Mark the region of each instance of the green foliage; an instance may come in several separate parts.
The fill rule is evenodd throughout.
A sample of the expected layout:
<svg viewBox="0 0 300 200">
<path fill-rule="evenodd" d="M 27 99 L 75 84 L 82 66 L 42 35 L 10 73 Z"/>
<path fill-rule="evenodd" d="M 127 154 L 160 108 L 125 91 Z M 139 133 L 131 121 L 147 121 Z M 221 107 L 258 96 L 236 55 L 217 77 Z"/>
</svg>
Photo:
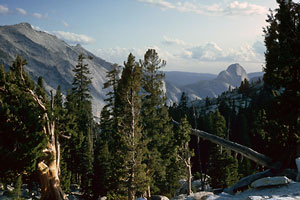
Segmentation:
<svg viewBox="0 0 300 200">
<path fill-rule="evenodd" d="M 81 53 L 78 57 L 78 62 L 74 70 L 72 71 L 75 73 L 73 83 L 72 82 L 73 87 L 72 90 L 76 95 L 79 106 L 81 102 L 86 101 L 91 98 L 91 96 L 89 92 L 89 86 L 91 83 L 91 78 L 88 77 L 89 74 L 90 76 L 90 72 L 88 68 L 88 64 L 85 64 L 84 61 L 87 58 L 82 54 Z"/>
<path fill-rule="evenodd" d="M 114 199 L 123 200 L 128 200 L 128 197 L 123 195 L 118 194 L 111 192 L 109 192 L 107 196 L 107 199 L 110 200 L 116 200 Z"/>
<path fill-rule="evenodd" d="M 211 178 L 211 186 L 214 188 L 225 188 L 231 185 L 237 181 L 239 177 L 238 172 L 238 161 L 234 158 L 232 156 L 230 151 L 221 147 L 217 145 L 213 145 L 210 151 L 209 159 L 209 163 L 208 174 Z M 226 134 L 226 125 L 224 117 L 220 114 L 219 110 L 214 113 L 210 113 L 212 121 L 213 126 L 211 128 L 211 133 L 217 136 L 225 138 Z M 223 170 L 219 170 L 221 165 Z"/>
<path fill-rule="evenodd" d="M 123 70 L 122 75 L 117 88 L 117 97 L 118 103 L 116 103 L 118 120 L 117 134 L 120 135 L 120 146 L 123 167 L 122 167 L 124 184 L 128 191 L 128 198 L 130 199 L 135 196 L 137 191 L 145 191 L 149 181 L 145 173 L 145 169 L 146 165 L 142 163 L 144 158 L 147 141 L 142 140 L 142 133 L 140 109 L 141 109 L 141 97 L 139 93 L 141 86 L 141 80 L 142 70 L 139 64 L 135 62 L 134 55 L 130 54 Z"/>
<path fill-rule="evenodd" d="M 119 151 L 116 147 L 120 138 L 116 133 L 117 119 L 115 101 L 116 92 L 120 73 L 120 67 L 115 63 L 112 70 L 107 73 L 108 81 L 104 85 L 104 89 L 107 89 L 108 91 L 106 95 L 108 97 L 104 100 L 108 103 L 104 107 L 101 112 L 100 119 L 100 132 L 97 139 L 95 147 L 94 156 L 94 169 L 93 186 L 92 188 L 94 197 L 104 196 L 110 191 L 117 191 L 119 187 L 120 182 L 118 178 L 120 170 L 115 169 L 113 166 L 116 166 L 119 160 L 117 151 Z"/>
<path fill-rule="evenodd" d="M 5 85 L 6 81 L 6 75 L 4 67 L 1 63 L 0 65 L 0 87 L 3 87 Z"/>
<path fill-rule="evenodd" d="M 84 63 L 86 57 L 81 53 L 78 58 L 78 63 L 73 71 L 75 72 L 73 84 L 72 92 L 69 99 L 71 100 L 70 104 L 71 108 L 70 112 L 73 117 L 76 124 L 77 130 L 77 135 L 74 135 L 71 143 L 73 143 L 77 148 L 70 150 L 75 163 L 71 163 L 77 165 L 73 170 L 73 176 L 75 176 L 77 180 L 74 181 L 80 184 L 83 191 L 86 199 L 90 198 L 92 191 L 91 186 L 93 174 L 93 147 L 92 124 L 93 124 L 92 117 L 92 113 L 91 96 L 89 92 L 89 87 L 91 83 L 90 72 L 88 68 L 88 64 Z"/>
<path fill-rule="evenodd" d="M 42 77 L 38 77 L 38 79 L 35 94 L 36 92 L 37 96 L 45 102 L 46 102 L 46 93 L 44 87 L 44 82 Z"/>
<path fill-rule="evenodd" d="M 175 149 L 175 153 L 179 162 L 182 167 L 186 169 L 186 178 L 188 182 L 188 184 L 191 184 L 191 158 L 193 155 L 193 151 L 189 149 L 190 136 L 191 130 L 191 126 L 188 121 L 186 117 L 185 115 L 185 117 L 181 119 L 180 124 L 178 128 L 175 132 L 175 145 L 176 145 Z"/>
<path fill-rule="evenodd" d="M 287 155 L 282 161 L 287 167 L 292 167 L 294 162 L 295 157 L 300 155 L 296 149 L 299 144 L 300 128 L 299 130 L 300 105 L 299 101 L 300 97 L 300 80 L 299 71 L 300 43 L 298 39 L 300 36 L 299 14 L 300 10 L 300 4 L 290 1 L 278 0 L 279 8 L 269 15 L 267 21 L 269 24 L 265 29 L 265 44 L 267 49 L 265 55 L 266 65 L 264 69 L 265 72 L 264 79 L 266 86 L 271 88 L 274 95 L 274 100 L 272 106 L 267 111 L 268 124 L 267 131 L 268 135 L 276 140 L 280 140 L 280 144 L 276 143 L 277 144 L 276 148 Z M 273 156 L 277 156 L 275 153 Z"/>
<path fill-rule="evenodd" d="M 248 96 L 250 91 L 250 85 L 248 80 L 246 79 L 244 79 L 241 83 L 240 88 L 239 86 L 238 91 L 239 93 L 245 95 L 243 96 Z"/>
<path fill-rule="evenodd" d="M 40 117 L 43 113 L 30 94 L 25 88 L 29 87 L 30 89 L 34 89 L 34 84 L 27 73 L 24 71 L 23 67 L 26 62 L 27 61 L 18 56 L 9 71 L 6 74 L 1 66 L 0 69 L 0 73 L 2 78 L 1 83 L 2 85 L 0 91 L 0 122 L 0 149 L 0 163 L 6 163 L 0 166 L 0 177 L 5 182 L 10 182 L 14 178 L 15 174 L 20 174 L 26 172 L 28 175 L 34 172 L 37 166 L 37 162 L 43 155 L 42 151 L 45 147 L 47 143 L 47 139 L 43 131 L 44 119 Z"/>
<path fill-rule="evenodd" d="M 170 159 L 172 155 L 170 145 L 171 145 L 172 131 L 170 120 L 166 106 L 164 105 L 166 98 L 162 90 L 164 74 L 160 70 L 165 66 L 166 62 L 160 59 L 154 49 L 149 49 L 144 56 L 144 60 L 140 62 L 142 69 L 142 88 L 144 93 L 142 100 L 142 106 L 141 110 L 143 125 L 143 138 L 148 141 L 146 156 L 144 162 L 147 166 L 147 175 L 151 180 L 150 186 L 152 191 L 152 193 L 163 194 L 164 186 L 167 185 L 166 174 L 167 167 L 170 163 Z"/>
</svg>

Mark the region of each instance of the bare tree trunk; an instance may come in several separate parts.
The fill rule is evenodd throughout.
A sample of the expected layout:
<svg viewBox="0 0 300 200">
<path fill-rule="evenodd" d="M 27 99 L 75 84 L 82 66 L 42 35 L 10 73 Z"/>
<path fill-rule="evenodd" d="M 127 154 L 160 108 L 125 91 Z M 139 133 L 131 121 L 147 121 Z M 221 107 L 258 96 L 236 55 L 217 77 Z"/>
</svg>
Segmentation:
<svg viewBox="0 0 300 200">
<path fill-rule="evenodd" d="M 147 199 L 150 200 L 151 198 L 151 187 L 149 185 L 147 188 Z"/>
<path fill-rule="evenodd" d="M 213 143 L 220 145 L 226 148 L 236 152 L 259 164 L 263 166 L 265 166 L 271 169 L 280 169 L 282 165 L 280 162 L 275 162 L 274 160 L 267 156 L 258 152 L 257 152 L 250 148 L 230 141 L 208 133 L 207 132 L 195 129 L 191 129 L 191 134 L 202 138 L 208 140 Z M 173 123 L 178 127 L 179 123 L 173 120 Z"/>
<path fill-rule="evenodd" d="M 60 181 L 58 175 L 58 171 L 56 167 L 54 166 L 55 162 L 50 163 L 48 167 L 44 162 L 40 162 L 38 165 L 39 174 L 41 189 L 41 200 L 62 200 L 66 199 L 66 197 L 60 186 Z"/>
<path fill-rule="evenodd" d="M 60 146 L 58 134 L 55 133 L 55 121 L 50 119 L 45 112 L 44 116 L 46 120 L 46 125 L 44 128 L 45 132 L 49 137 L 49 141 L 47 147 L 44 151 L 44 153 L 48 154 L 45 159 L 38 164 L 38 168 L 40 176 L 41 190 L 41 200 L 62 200 L 66 199 L 66 196 L 62 190 L 60 186 L 59 174 L 60 172 Z M 51 90 L 51 110 L 53 113 L 54 105 L 54 98 Z"/>
<path fill-rule="evenodd" d="M 190 158 L 188 158 L 187 165 L 186 164 L 187 174 L 187 187 L 188 185 L 187 189 L 187 193 L 188 195 L 192 194 L 192 185 L 191 180 L 192 180 L 191 165 Z"/>
<path fill-rule="evenodd" d="M 48 117 L 48 111 L 46 106 L 44 102 L 36 95 L 34 91 L 27 87 L 25 92 L 28 92 L 39 107 L 43 113 L 43 118 L 45 119 L 46 123 L 43 128 L 44 133 L 49 139 L 47 147 L 42 151 L 45 155 L 43 160 L 38 163 L 38 167 L 41 189 L 41 200 L 62 200 L 66 199 L 66 196 L 62 190 L 60 184 L 59 175 L 60 167 L 59 169 L 60 157 L 60 151 L 59 134 L 55 133 L 55 121 L 53 116 L 54 104 L 54 97 L 51 90 L 51 118 Z M 24 86 L 26 86 L 25 80 L 23 76 L 23 64 L 20 64 L 20 78 L 22 81 Z"/>
</svg>

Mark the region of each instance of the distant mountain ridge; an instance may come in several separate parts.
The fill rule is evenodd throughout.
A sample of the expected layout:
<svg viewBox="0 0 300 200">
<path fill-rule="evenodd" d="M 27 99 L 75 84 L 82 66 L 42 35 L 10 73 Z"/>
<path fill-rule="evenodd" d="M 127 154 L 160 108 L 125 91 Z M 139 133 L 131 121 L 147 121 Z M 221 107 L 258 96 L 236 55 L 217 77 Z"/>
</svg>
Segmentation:
<svg viewBox="0 0 300 200">
<path fill-rule="evenodd" d="M 92 78 L 91 91 L 94 115 L 98 116 L 102 108 L 105 104 L 104 100 L 107 91 L 103 91 L 103 83 L 107 81 L 106 72 L 112 69 L 112 64 L 94 55 L 90 52 L 86 50 L 80 45 L 72 46 L 52 35 L 51 34 L 33 29 L 31 25 L 27 23 L 21 23 L 16 25 L 0 26 L 0 64 L 4 64 L 6 70 L 10 66 L 17 55 L 21 56 L 27 60 L 28 64 L 25 69 L 36 82 L 38 76 L 42 76 L 45 82 L 46 91 L 55 90 L 60 84 L 63 92 L 72 88 L 73 76 L 72 70 L 77 63 L 78 55 L 82 53 L 87 56 L 92 56 L 94 60 L 86 60 L 90 70 Z M 243 67 L 238 64 L 234 64 L 229 66 L 227 70 L 220 72 L 219 75 L 209 74 L 170 71 L 166 73 L 164 89 L 169 100 L 169 103 L 178 102 L 182 92 L 186 92 L 191 99 L 199 99 L 207 97 L 215 97 L 225 91 L 230 87 L 234 88 L 239 86 L 242 80 L 251 78 L 247 74 Z M 253 77 L 261 76 L 261 73 L 254 73 Z"/>
<path fill-rule="evenodd" d="M 79 45 L 71 46 L 54 36 L 45 32 L 34 30 L 30 24 L 26 23 L 20 23 L 20 24 L 5 26 L 0 26 L 0 64 L 4 64 L 6 69 L 10 66 L 17 55 L 21 56 L 27 60 L 28 64 L 24 69 L 29 72 L 30 76 L 35 80 L 40 76 L 42 76 L 45 82 L 47 91 L 56 89 L 58 85 L 61 85 L 63 92 L 72 88 L 73 77 L 73 73 L 72 71 L 77 63 L 78 55 L 82 53 L 87 56 L 92 56 L 93 60 L 87 60 L 92 77 L 91 92 L 93 99 L 93 108 L 94 114 L 98 116 L 102 108 L 105 104 L 104 100 L 106 91 L 103 91 L 103 84 L 106 80 L 106 72 L 112 69 L 112 65 L 100 58 L 94 55 Z"/>
<path fill-rule="evenodd" d="M 167 96 L 169 97 L 169 103 L 178 102 L 182 93 L 185 92 L 191 100 L 197 99 L 201 99 L 207 97 L 216 97 L 222 93 L 222 92 L 227 91 L 229 87 L 234 88 L 239 87 L 241 83 L 244 79 L 250 80 L 252 78 L 262 77 L 264 72 L 251 73 L 250 78 L 245 70 L 240 64 L 236 63 L 229 66 L 226 70 L 222 71 L 215 77 L 213 75 L 205 76 L 205 74 L 196 74 L 199 79 L 196 83 L 193 78 L 188 80 L 189 84 L 184 84 L 178 83 L 181 79 L 175 79 L 176 83 L 173 82 L 171 78 L 168 78 L 169 72 L 166 75 L 166 82 L 165 84 Z M 212 77 L 209 79 L 201 79 L 201 77 Z M 183 73 L 183 77 L 190 78 Z M 181 76 L 178 73 L 177 71 L 177 76 Z"/>
<path fill-rule="evenodd" d="M 187 72 L 181 71 L 164 71 L 165 75 L 165 81 L 169 82 L 177 86 L 182 86 L 190 84 L 195 83 L 201 80 L 211 80 L 217 77 L 218 76 L 214 74 L 204 73 Z"/>
</svg>

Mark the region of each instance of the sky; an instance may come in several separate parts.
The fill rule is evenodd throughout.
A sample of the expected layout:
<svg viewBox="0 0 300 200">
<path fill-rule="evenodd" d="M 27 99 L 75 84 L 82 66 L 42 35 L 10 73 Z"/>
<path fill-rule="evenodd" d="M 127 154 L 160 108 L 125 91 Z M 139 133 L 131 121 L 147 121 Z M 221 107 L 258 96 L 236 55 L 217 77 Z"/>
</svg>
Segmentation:
<svg viewBox="0 0 300 200">
<path fill-rule="evenodd" d="M 270 9 L 278 8 L 275 0 L 90 0 L 86 1 L 80 0 L 0 0 L 0 25 L 10 25 L 25 22 L 30 23 L 35 29 L 50 32 L 71 45 L 79 44 L 96 55 L 112 63 L 124 64 L 130 52 L 138 59 L 142 59 L 147 49 L 152 48 L 156 49 L 160 58 L 166 60 L 167 64 L 164 70 L 169 71 L 182 71 L 217 74 L 233 63 L 239 63 L 249 72 L 262 71 L 264 64 L 264 44 L 263 27 L 267 26 L 266 19 Z"/>
</svg>

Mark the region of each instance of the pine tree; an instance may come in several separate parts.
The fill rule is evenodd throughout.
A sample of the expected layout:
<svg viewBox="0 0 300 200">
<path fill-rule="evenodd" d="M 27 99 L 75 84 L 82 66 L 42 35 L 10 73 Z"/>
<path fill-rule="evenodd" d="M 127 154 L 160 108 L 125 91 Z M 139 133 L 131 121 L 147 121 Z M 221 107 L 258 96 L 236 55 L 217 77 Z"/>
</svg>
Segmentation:
<svg viewBox="0 0 300 200">
<path fill-rule="evenodd" d="M 89 86 L 91 83 L 91 78 L 87 76 L 91 75 L 90 74 L 90 72 L 88 68 L 88 64 L 85 64 L 84 61 L 87 58 L 82 54 L 81 53 L 78 57 L 78 62 L 73 71 L 75 73 L 74 78 L 72 85 L 73 85 L 72 91 L 77 95 L 78 101 L 79 102 L 84 102 L 90 99 L 91 97 L 90 93 L 88 92 L 90 91 Z"/>
<path fill-rule="evenodd" d="M 60 135 L 62 139 L 61 142 L 61 153 L 60 172 L 61 184 L 62 188 L 65 192 L 69 192 L 70 190 L 71 179 L 72 173 L 72 166 L 70 161 L 72 158 L 71 154 L 70 156 L 71 149 L 75 149 L 77 147 L 71 145 L 71 142 L 76 135 L 76 126 L 74 123 L 74 117 L 71 116 L 66 107 L 63 103 L 63 95 L 61 91 L 61 87 L 60 84 L 57 88 L 56 93 L 54 97 L 54 116 L 57 122 L 56 131 L 61 134 Z"/>
<path fill-rule="evenodd" d="M 172 137 L 172 129 L 167 109 L 165 105 L 165 101 L 166 99 L 162 90 L 164 74 L 160 70 L 165 66 L 166 62 L 160 59 L 158 55 L 154 49 L 149 49 L 144 56 L 144 60 L 140 61 L 142 68 L 142 87 L 145 94 L 142 100 L 142 110 L 143 130 L 144 138 L 149 141 L 147 145 L 148 149 L 145 162 L 147 165 L 147 175 L 151 180 L 151 184 L 148 188 L 148 198 L 152 197 L 150 188 L 156 192 L 160 192 L 166 184 L 166 169 L 170 162 L 170 141 Z"/>
<path fill-rule="evenodd" d="M 243 96 L 247 96 L 249 95 L 250 85 L 248 80 L 246 79 L 244 79 L 241 83 L 240 87 L 238 89 L 238 93 L 242 94 Z"/>
<path fill-rule="evenodd" d="M 119 165 L 119 158 L 118 151 L 116 147 L 121 139 L 117 133 L 117 115 L 115 101 L 118 84 L 120 77 L 120 67 L 116 64 L 114 64 L 112 70 L 108 72 L 106 76 L 108 80 L 104 84 L 103 89 L 109 90 L 106 95 L 108 97 L 104 100 L 108 103 L 104 107 L 101 112 L 100 119 L 100 132 L 97 138 L 94 154 L 94 166 L 93 189 L 93 194 L 96 199 L 99 195 L 104 196 L 110 191 L 110 195 L 118 193 L 119 184 L 120 184 L 119 178 L 117 178 L 121 175 L 117 173 L 120 171 L 113 167 Z"/>
<path fill-rule="evenodd" d="M 6 82 L 6 73 L 3 65 L 1 63 L 0 66 L 0 88 L 1 86 L 2 90 L 5 88 L 2 88 L 5 84 Z"/>
<path fill-rule="evenodd" d="M 42 77 L 38 77 L 37 85 L 36 87 L 36 91 L 35 91 L 37 95 L 38 95 L 40 99 L 43 99 L 43 101 L 46 101 L 46 94 L 44 86 L 44 82 Z"/>
<path fill-rule="evenodd" d="M 5 180 L 14 180 L 16 174 L 20 174 L 25 171 L 29 174 L 35 172 L 37 160 L 43 155 L 42 151 L 45 147 L 47 140 L 43 132 L 43 126 L 44 121 L 38 116 L 42 116 L 42 113 L 29 93 L 24 92 L 25 87 L 30 85 L 30 89 L 34 89 L 34 84 L 25 71 L 19 68 L 19 64 L 26 64 L 26 60 L 24 60 L 20 57 L 17 57 L 13 65 L 7 73 L 4 71 L 3 64 L 0 68 L 1 83 L 0 88 L 0 154 L 0 161 L 5 164 L 0 166 L 0 177 Z M 20 77 L 21 73 L 24 78 L 22 81 Z"/>
<path fill-rule="evenodd" d="M 238 176 L 238 161 L 232 157 L 230 151 L 226 149 L 224 149 L 216 145 L 211 146 L 209 162 L 208 174 L 211 178 L 211 184 L 213 188 L 225 188 L 231 185 L 237 181 L 239 177 Z M 210 113 L 212 120 L 213 125 L 211 128 L 211 133 L 220 137 L 226 137 L 226 123 L 224 117 L 220 114 L 218 110 L 214 113 Z M 222 166 L 222 170 L 220 170 L 220 166 Z"/>
<path fill-rule="evenodd" d="M 84 63 L 86 58 L 82 53 L 78 57 L 78 63 L 73 71 L 75 72 L 74 76 L 72 92 L 69 97 L 73 102 L 70 102 L 69 106 L 72 106 L 71 111 L 71 115 L 75 116 L 75 121 L 77 128 L 77 137 L 72 140 L 77 147 L 72 153 L 75 158 L 75 165 L 79 165 L 76 170 L 74 175 L 76 182 L 80 184 L 85 196 L 87 199 L 91 196 L 92 180 L 93 173 L 92 169 L 93 163 L 93 144 L 92 123 L 93 125 L 91 99 L 90 90 L 91 78 L 89 77 L 90 73 L 88 68 L 88 64 Z"/>
<path fill-rule="evenodd" d="M 81 157 L 82 152 L 81 149 L 84 140 L 84 136 L 82 131 L 79 131 L 78 124 L 78 119 L 76 101 L 74 95 L 68 91 L 67 90 L 66 100 L 64 104 L 65 112 L 65 119 L 68 123 L 67 129 L 67 133 L 71 136 L 70 139 L 62 141 L 62 149 L 65 153 L 63 154 L 62 163 L 62 164 L 66 163 L 66 172 L 71 172 L 70 176 L 70 183 L 76 184 L 80 184 L 81 182 L 81 165 L 78 164 L 81 162 L 82 155 Z M 62 171 L 62 175 L 68 175 Z"/>
<path fill-rule="evenodd" d="M 134 200 L 137 191 L 141 192 L 145 191 L 148 184 L 148 178 L 146 177 L 145 170 L 146 166 L 142 163 L 144 158 L 146 143 L 142 139 L 141 114 L 140 115 L 141 105 L 141 97 L 139 93 L 141 86 L 141 80 L 142 70 L 140 65 L 136 63 L 133 55 L 129 53 L 128 59 L 123 70 L 121 78 L 118 84 L 116 101 L 118 116 L 119 117 L 118 121 L 117 134 L 120 135 L 120 145 L 117 147 L 120 148 L 120 156 L 123 160 L 121 171 L 123 171 L 123 177 L 120 177 L 124 182 L 128 195 L 128 200 Z"/>
<path fill-rule="evenodd" d="M 300 92 L 300 66 L 299 62 L 300 52 L 300 44 L 299 40 L 300 34 L 299 16 L 300 10 L 300 4 L 292 2 L 291 0 L 276 0 L 280 7 L 269 15 L 267 21 L 269 24 L 265 29 L 265 44 L 267 49 L 265 55 L 266 64 L 264 70 L 265 71 L 264 80 L 267 87 L 271 87 L 275 96 L 271 109 L 267 109 L 267 116 L 269 123 L 268 132 L 272 137 L 274 144 L 278 145 L 274 148 L 282 152 L 285 152 L 285 156 L 279 156 L 282 154 L 277 154 L 271 155 L 284 160 L 282 160 L 285 165 L 289 167 L 293 166 L 295 157 L 300 155 L 297 151 L 299 143 L 300 129 Z M 277 130 L 274 132 L 269 132 L 272 128 Z M 281 140 L 280 144 L 276 143 Z"/>
<path fill-rule="evenodd" d="M 192 176 L 191 167 L 192 169 L 191 162 L 191 157 L 193 156 L 193 152 L 189 148 L 190 136 L 191 130 L 191 126 L 187 120 L 186 115 L 185 117 L 181 119 L 179 128 L 178 129 L 175 134 L 176 146 L 177 144 L 176 153 L 178 158 L 185 168 L 186 170 L 186 175 L 188 188 L 187 193 L 189 195 L 192 193 L 192 189 L 191 184 Z"/>
<path fill-rule="evenodd" d="M 189 99 L 185 92 L 182 92 L 179 102 L 178 107 L 178 111 L 179 119 L 177 120 L 181 120 L 184 116 L 185 118 L 185 115 L 188 115 L 188 105 Z"/>
<path fill-rule="evenodd" d="M 55 118 L 53 118 L 53 106 L 48 108 L 48 104 L 45 99 L 39 97 L 35 92 L 36 86 L 29 76 L 24 70 L 25 60 L 18 56 L 7 74 L 4 76 L 2 71 L 2 77 L 5 77 L 5 82 L 0 91 L 0 116 L 1 120 L 0 129 L 0 151 L 1 155 L 6 155 L 0 157 L 0 161 L 7 164 L 1 166 L 0 175 L 4 180 L 9 181 L 12 174 L 22 174 L 31 175 L 35 173 L 39 175 L 42 198 L 46 200 L 51 199 L 55 199 L 60 200 L 64 198 L 64 194 L 61 189 L 59 175 L 58 177 L 60 162 L 60 148 L 59 135 L 55 129 Z M 51 99 L 51 105 L 53 105 L 53 99 Z"/>
</svg>

